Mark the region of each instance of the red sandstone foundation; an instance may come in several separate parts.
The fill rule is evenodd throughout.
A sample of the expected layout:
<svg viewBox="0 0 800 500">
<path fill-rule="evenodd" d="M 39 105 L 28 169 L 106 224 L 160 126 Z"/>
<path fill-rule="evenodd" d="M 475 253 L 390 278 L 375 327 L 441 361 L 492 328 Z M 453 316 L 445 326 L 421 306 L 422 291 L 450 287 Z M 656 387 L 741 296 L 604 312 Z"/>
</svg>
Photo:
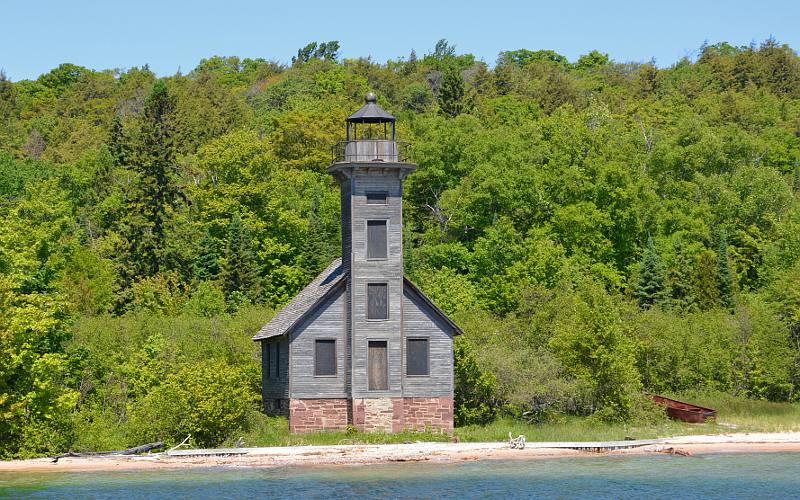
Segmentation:
<svg viewBox="0 0 800 500">
<path fill-rule="evenodd" d="M 401 398 L 311 399 L 288 399 L 288 414 L 291 433 L 303 433 L 333 430 L 345 430 L 349 424 L 363 432 L 380 432 L 395 433 L 407 430 L 418 431 L 433 430 L 451 434 L 453 430 L 453 397 L 407 397 Z M 285 407 L 284 400 L 271 400 L 269 406 L 282 411 Z M 273 414 L 284 414 L 280 411 Z"/>
</svg>

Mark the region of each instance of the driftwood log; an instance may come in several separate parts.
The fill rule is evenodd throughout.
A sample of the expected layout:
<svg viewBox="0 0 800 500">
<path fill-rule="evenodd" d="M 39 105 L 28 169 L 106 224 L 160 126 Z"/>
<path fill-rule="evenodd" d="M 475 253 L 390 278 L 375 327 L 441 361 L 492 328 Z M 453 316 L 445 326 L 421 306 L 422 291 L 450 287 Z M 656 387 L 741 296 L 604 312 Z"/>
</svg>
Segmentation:
<svg viewBox="0 0 800 500">
<path fill-rule="evenodd" d="M 73 457 L 96 457 L 122 455 L 134 455 L 166 447 L 163 442 L 156 442 L 138 446 L 123 450 L 92 452 L 83 452 L 81 453 L 69 452 L 56 456 L 52 458 L 52 463 L 57 463 L 60 458 Z"/>
<path fill-rule="evenodd" d="M 692 456 L 691 452 L 689 451 L 674 447 L 670 447 L 659 450 L 660 453 L 663 453 L 673 455 L 683 456 L 687 457 Z"/>
</svg>

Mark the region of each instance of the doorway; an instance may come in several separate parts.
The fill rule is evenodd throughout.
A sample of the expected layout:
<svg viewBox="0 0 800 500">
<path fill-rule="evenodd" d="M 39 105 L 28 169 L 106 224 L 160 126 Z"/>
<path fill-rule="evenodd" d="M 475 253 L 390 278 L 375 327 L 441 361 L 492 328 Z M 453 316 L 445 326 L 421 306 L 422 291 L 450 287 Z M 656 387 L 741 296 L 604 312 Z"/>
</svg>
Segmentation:
<svg viewBox="0 0 800 500">
<path fill-rule="evenodd" d="M 387 341 L 368 341 L 368 390 L 388 390 L 388 366 Z"/>
</svg>

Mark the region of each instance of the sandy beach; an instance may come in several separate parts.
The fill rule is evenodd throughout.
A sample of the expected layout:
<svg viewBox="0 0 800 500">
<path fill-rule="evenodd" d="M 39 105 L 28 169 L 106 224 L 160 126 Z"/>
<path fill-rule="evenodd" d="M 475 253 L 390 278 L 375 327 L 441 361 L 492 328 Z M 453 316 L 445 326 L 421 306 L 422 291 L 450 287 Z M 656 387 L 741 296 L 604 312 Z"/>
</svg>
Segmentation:
<svg viewBox="0 0 800 500">
<path fill-rule="evenodd" d="M 645 441 L 625 443 L 623 449 L 604 449 L 601 443 L 528 443 L 525 449 L 511 449 L 507 443 L 421 443 L 377 445 L 302 446 L 205 450 L 184 450 L 177 454 L 158 453 L 136 456 L 72 457 L 61 458 L 56 464 L 49 458 L 0 462 L 0 472 L 57 472 L 174 469 L 223 466 L 260 467 L 331 465 L 355 465 L 406 462 L 437 462 L 506 459 L 540 459 L 575 456 L 596 456 L 668 453 L 684 460 L 698 454 L 721 453 L 800 452 L 800 432 L 779 433 L 742 433 L 684 436 Z"/>
</svg>

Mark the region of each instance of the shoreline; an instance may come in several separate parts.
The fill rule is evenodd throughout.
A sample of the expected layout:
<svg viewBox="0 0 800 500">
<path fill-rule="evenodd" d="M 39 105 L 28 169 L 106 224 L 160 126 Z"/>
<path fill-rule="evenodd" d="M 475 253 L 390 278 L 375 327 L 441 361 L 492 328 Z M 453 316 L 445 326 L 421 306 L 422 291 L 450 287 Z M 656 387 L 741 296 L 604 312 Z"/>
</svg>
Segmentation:
<svg viewBox="0 0 800 500">
<path fill-rule="evenodd" d="M 570 457 L 596 457 L 630 455 L 670 454 L 682 459 L 698 454 L 737 453 L 800 453 L 800 432 L 782 432 L 778 433 L 741 433 L 683 436 L 628 443 L 626 448 L 605 450 L 602 444 L 615 445 L 622 443 L 551 443 L 531 442 L 523 449 L 510 449 L 507 442 L 487 443 L 440 443 L 420 442 L 407 444 L 310 446 L 199 450 L 133 456 L 65 457 L 53 463 L 51 458 L 0 461 L 0 473 L 59 472 L 93 472 L 171 470 L 211 467 L 261 467 L 361 465 L 415 462 L 446 463 L 485 460 L 538 459 Z"/>
</svg>

